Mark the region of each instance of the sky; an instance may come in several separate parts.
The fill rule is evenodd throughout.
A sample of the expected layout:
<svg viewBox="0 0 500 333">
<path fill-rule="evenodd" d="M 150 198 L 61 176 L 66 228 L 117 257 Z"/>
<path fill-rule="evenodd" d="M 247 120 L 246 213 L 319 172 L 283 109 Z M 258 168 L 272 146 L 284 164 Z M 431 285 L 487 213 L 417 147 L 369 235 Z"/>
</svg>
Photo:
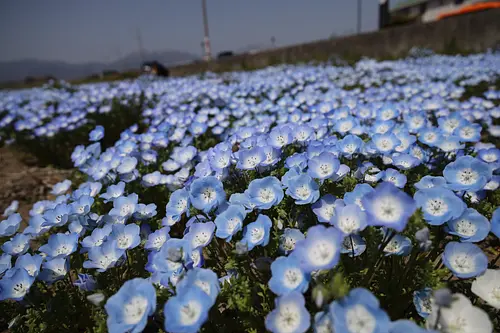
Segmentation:
<svg viewBox="0 0 500 333">
<path fill-rule="evenodd" d="M 139 38 L 145 51 L 157 51 L 172 50 L 185 51 L 201 57 L 202 53 L 203 26 L 201 0 L 0 0 L 0 62 L 25 59 L 60 60 L 71 63 L 100 62 L 110 62 L 139 50 Z M 277 47 L 327 38 L 333 34 L 340 35 L 352 34 L 356 31 L 357 0 L 207 0 L 207 6 L 212 54 L 225 50 L 240 50 L 252 45 L 271 46 L 271 36 L 275 37 Z M 378 0 L 362 0 L 362 32 L 377 30 L 378 22 Z"/>
</svg>

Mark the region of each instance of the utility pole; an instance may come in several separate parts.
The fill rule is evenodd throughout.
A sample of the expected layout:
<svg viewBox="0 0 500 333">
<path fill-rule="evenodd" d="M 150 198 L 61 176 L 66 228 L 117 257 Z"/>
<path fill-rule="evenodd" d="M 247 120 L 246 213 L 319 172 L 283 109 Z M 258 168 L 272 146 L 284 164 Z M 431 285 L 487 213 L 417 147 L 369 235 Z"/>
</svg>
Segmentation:
<svg viewBox="0 0 500 333">
<path fill-rule="evenodd" d="M 360 34 L 361 32 L 361 24 L 362 8 L 362 0 L 358 0 L 357 3 L 357 34 Z"/>
<path fill-rule="evenodd" d="M 145 61 L 144 56 L 144 52 L 143 48 L 141 32 L 140 31 L 138 27 L 137 30 L 136 29 L 138 43 L 139 51 L 141 59 L 141 62 L 143 62 Z"/>
<path fill-rule="evenodd" d="M 209 35 L 208 20 L 207 13 L 206 0 L 202 0 L 202 9 L 204 28 L 204 40 L 205 58 L 206 62 L 211 60 L 211 53 Z"/>
</svg>

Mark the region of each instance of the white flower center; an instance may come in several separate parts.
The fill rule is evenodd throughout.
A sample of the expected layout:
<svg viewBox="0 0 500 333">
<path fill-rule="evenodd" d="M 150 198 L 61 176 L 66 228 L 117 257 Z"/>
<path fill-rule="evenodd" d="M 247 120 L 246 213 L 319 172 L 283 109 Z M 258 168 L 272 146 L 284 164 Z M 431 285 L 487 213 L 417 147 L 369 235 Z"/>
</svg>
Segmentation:
<svg viewBox="0 0 500 333">
<path fill-rule="evenodd" d="M 286 304 L 280 306 L 279 311 L 276 317 L 276 327 L 280 328 L 280 332 L 286 333 L 290 333 L 295 332 L 300 324 L 299 310 L 295 304 Z"/>
<path fill-rule="evenodd" d="M 202 194 L 202 199 L 207 203 L 209 203 L 215 200 L 216 196 L 216 192 L 213 188 L 209 187 L 202 190 L 201 196 Z"/>
<path fill-rule="evenodd" d="M 208 241 L 210 237 L 210 234 L 206 232 L 203 231 L 198 233 L 193 237 L 192 244 L 193 248 L 196 248 L 200 246 L 205 245 Z"/>
<path fill-rule="evenodd" d="M 185 326 L 190 326 L 197 322 L 201 314 L 202 307 L 199 303 L 194 300 L 191 300 L 186 304 L 181 307 L 180 312 L 180 322 Z"/>
<path fill-rule="evenodd" d="M 375 216 L 380 220 L 385 221 L 391 223 L 397 222 L 400 218 L 403 212 L 403 209 L 401 203 L 393 197 L 389 196 L 383 196 L 385 197 L 376 198 L 374 203 L 375 211 Z"/>
<path fill-rule="evenodd" d="M 333 173 L 333 169 L 331 164 L 328 164 L 324 163 L 320 165 L 319 166 L 319 173 L 323 176 L 327 176 Z"/>
<path fill-rule="evenodd" d="M 447 203 L 443 200 L 439 198 L 435 198 L 427 201 L 425 209 L 428 213 L 434 216 L 441 216 L 448 212 L 448 207 Z"/>
<path fill-rule="evenodd" d="M 295 193 L 297 197 L 304 200 L 308 198 L 310 196 L 311 192 L 310 188 L 306 185 L 305 184 L 296 188 Z"/>
<path fill-rule="evenodd" d="M 154 248 L 155 248 L 159 249 L 165 242 L 166 241 L 166 237 L 164 236 L 158 236 L 154 238 L 153 243 Z"/>
<path fill-rule="evenodd" d="M 262 240 L 264 237 L 265 232 L 264 232 L 263 228 L 253 228 L 251 231 L 251 241 L 252 243 L 256 243 Z"/>
<path fill-rule="evenodd" d="M 259 190 L 259 194 L 258 195 L 261 202 L 268 203 L 272 202 L 275 198 L 275 195 L 272 189 L 266 188 L 264 188 Z"/>
<path fill-rule="evenodd" d="M 475 269 L 475 264 L 473 260 L 465 253 L 459 253 L 457 254 L 456 254 L 450 258 L 450 262 L 456 272 L 460 273 L 469 273 L 474 271 Z"/>
<path fill-rule="evenodd" d="M 143 317 L 147 309 L 148 305 L 148 301 L 145 297 L 141 296 L 135 296 L 129 300 L 129 302 L 124 305 L 123 312 L 124 322 L 130 325 L 137 324 Z"/>
<path fill-rule="evenodd" d="M 346 311 L 346 325 L 350 333 L 371 333 L 375 331 L 376 327 L 376 321 L 372 314 L 362 305 L 358 304 L 351 307 Z"/>
<path fill-rule="evenodd" d="M 478 173 L 470 168 L 466 168 L 459 171 L 458 170 L 457 177 L 458 181 L 462 184 L 466 185 L 470 185 L 475 184 L 479 176 Z"/>
<path fill-rule="evenodd" d="M 118 248 L 123 249 L 124 249 L 128 248 L 131 244 L 131 238 L 126 235 L 121 235 L 117 238 L 117 242 Z"/>
<path fill-rule="evenodd" d="M 339 229 L 343 231 L 346 234 L 350 234 L 356 230 L 358 230 L 357 229 L 359 225 L 357 218 L 354 216 L 341 216 L 339 219 L 338 225 Z"/>
<path fill-rule="evenodd" d="M 477 230 L 477 226 L 469 221 L 470 220 L 462 219 L 456 223 L 456 229 L 459 234 L 470 237 L 476 234 Z"/>
<path fill-rule="evenodd" d="M 34 274 L 37 269 L 35 265 L 31 264 L 31 265 L 24 266 L 25 270 L 27 271 L 30 276 L 34 276 Z"/>
<path fill-rule="evenodd" d="M 13 294 L 14 298 L 19 298 L 25 295 L 28 288 L 28 285 L 22 281 L 19 282 L 12 286 Z"/>
<path fill-rule="evenodd" d="M 294 289 L 302 283 L 303 279 L 303 275 L 302 271 L 298 268 L 293 267 L 295 268 L 289 268 L 284 272 L 284 276 L 283 283 L 288 289 L 292 290 Z"/>
<path fill-rule="evenodd" d="M 56 255 L 66 255 L 70 253 L 71 251 L 71 249 L 65 244 L 62 245 L 56 249 Z"/>
<path fill-rule="evenodd" d="M 325 240 L 319 240 L 313 244 L 313 246 L 309 249 L 308 256 L 310 261 L 316 266 L 320 266 L 328 264 L 334 257 L 336 249 L 334 244 Z"/>
</svg>

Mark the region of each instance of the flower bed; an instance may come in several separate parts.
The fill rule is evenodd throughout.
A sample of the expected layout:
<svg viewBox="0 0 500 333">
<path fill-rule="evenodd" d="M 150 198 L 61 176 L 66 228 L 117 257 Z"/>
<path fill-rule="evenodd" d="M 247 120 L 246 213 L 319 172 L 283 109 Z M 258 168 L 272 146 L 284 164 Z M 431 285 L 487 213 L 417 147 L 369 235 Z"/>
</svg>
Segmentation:
<svg viewBox="0 0 500 333">
<path fill-rule="evenodd" d="M 47 105 L 47 89 L 5 93 L 0 127 L 10 143 L 42 149 L 62 144 L 72 151 L 70 160 L 81 176 L 55 185 L 52 192 L 56 199 L 36 202 L 24 229 L 14 203 L 5 212 L 0 227 L 1 246 L 0 267 L 0 327 L 16 332 L 266 332 L 491 332 L 500 325 L 500 241 L 500 151 L 498 147 L 500 132 L 500 55 L 488 53 L 463 57 L 431 55 L 381 62 L 366 59 L 349 68 L 324 65 L 278 66 L 258 71 L 152 81 L 142 79 L 110 85 L 87 85 L 56 93 L 58 105 L 35 112 L 40 105 Z M 113 116 L 100 121 L 93 117 L 104 109 Z M 134 123 L 130 125 L 126 110 L 134 110 Z M 91 128 L 87 145 L 80 144 Z"/>
</svg>

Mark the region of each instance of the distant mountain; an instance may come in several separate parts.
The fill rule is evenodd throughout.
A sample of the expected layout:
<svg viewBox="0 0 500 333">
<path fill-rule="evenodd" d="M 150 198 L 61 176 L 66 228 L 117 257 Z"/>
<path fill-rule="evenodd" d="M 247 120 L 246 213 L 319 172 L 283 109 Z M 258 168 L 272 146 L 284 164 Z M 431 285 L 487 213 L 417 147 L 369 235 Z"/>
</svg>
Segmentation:
<svg viewBox="0 0 500 333">
<path fill-rule="evenodd" d="M 29 76 L 35 77 L 52 76 L 61 79 L 73 79 L 82 78 L 94 74 L 100 73 L 104 70 L 109 70 L 124 71 L 128 70 L 139 69 L 143 61 L 150 61 L 154 60 L 158 61 L 166 66 L 170 66 L 198 60 L 198 56 L 186 52 L 178 51 L 155 51 L 144 53 L 144 60 L 138 52 L 130 54 L 118 60 L 108 63 L 93 62 L 78 64 L 73 64 L 62 61 L 48 61 L 33 59 L 27 59 L 16 61 L 0 62 L 0 82 L 15 81 L 20 81 Z"/>
</svg>

